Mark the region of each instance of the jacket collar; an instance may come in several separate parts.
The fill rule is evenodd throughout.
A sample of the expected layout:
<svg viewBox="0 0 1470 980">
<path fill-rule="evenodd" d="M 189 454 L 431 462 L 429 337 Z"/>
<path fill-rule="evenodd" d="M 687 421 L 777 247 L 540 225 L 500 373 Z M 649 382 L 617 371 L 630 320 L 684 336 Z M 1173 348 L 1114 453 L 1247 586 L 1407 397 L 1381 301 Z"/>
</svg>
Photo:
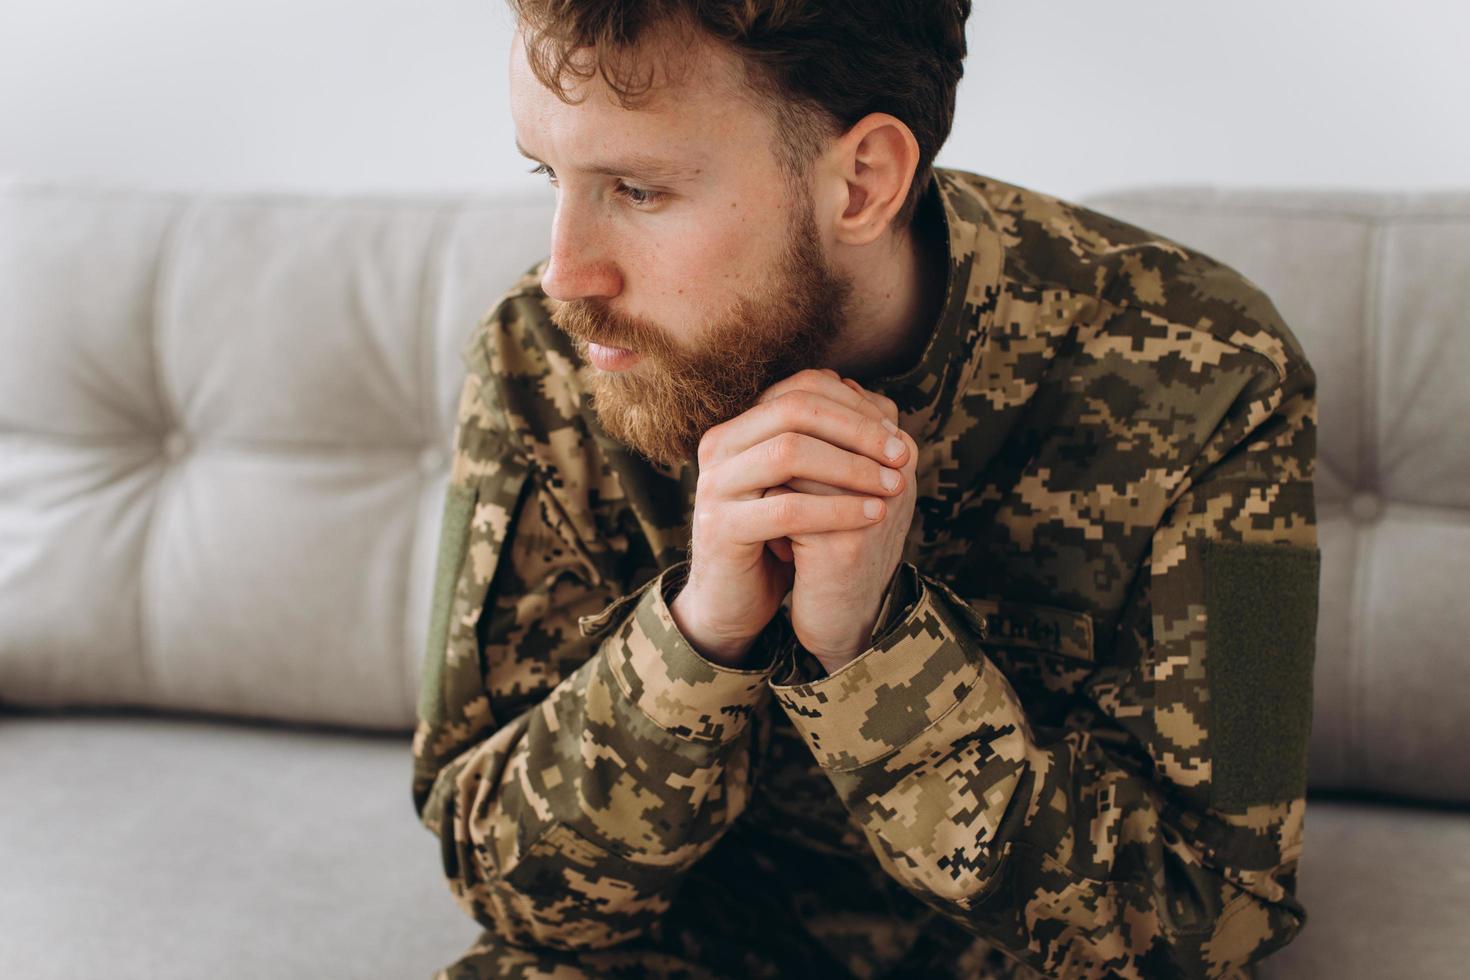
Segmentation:
<svg viewBox="0 0 1470 980">
<path fill-rule="evenodd" d="M 893 399 L 899 410 L 899 424 L 922 446 L 938 432 L 948 419 L 959 392 L 966 390 L 979 368 L 990 337 L 993 316 L 1000 297 L 1004 246 L 997 221 L 982 192 L 965 179 L 966 173 L 936 167 L 919 207 L 933 210 L 936 204 L 946 232 L 948 273 L 945 299 L 919 361 L 901 373 L 879 376 L 864 385 Z"/>
</svg>

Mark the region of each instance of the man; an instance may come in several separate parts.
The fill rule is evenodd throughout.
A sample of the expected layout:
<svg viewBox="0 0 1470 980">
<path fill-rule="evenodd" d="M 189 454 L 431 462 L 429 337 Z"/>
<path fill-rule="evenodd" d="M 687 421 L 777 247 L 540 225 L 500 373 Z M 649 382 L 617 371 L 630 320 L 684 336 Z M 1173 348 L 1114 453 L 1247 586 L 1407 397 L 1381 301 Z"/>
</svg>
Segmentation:
<svg viewBox="0 0 1470 980">
<path fill-rule="evenodd" d="M 557 188 L 551 254 L 506 293 L 469 342 L 414 748 L 414 806 L 437 838 L 453 895 L 485 932 L 441 977 L 1243 977 L 1305 924 L 1294 890 L 1302 842 L 1318 564 L 1313 497 L 1315 375 L 1271 303 L 1238 273 L 1180 244 L 1038 192 L 931 163 L 950 126 L 969 2 L 766 0 L 727 4 L 519 1 L 509 72 L 519 146 Z"/>
</svg>

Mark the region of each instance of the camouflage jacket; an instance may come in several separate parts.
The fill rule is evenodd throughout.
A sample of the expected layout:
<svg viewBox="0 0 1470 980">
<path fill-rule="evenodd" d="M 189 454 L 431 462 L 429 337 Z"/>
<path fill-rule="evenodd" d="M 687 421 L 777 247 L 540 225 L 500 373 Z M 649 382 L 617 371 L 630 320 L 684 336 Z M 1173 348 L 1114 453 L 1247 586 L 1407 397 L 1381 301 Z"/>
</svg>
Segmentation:
<svg viewBox="0 0 1470 980">
<path fill-rule="evenodd" d="M 870 648 L 830 677 L 794 641 L 784 609 L 759 638 L 756 668 L 730 669 L 704 660 L 674 627 L 668 605 L 684 579 L 697 461 L 672 470 L 649 463 L 605 435 L 584 395 L 585 371 L 531 269 L 487 315 L 462 352 L 466 364 L 413 749 L 413 803 L 437 838 L 452 894 L 485 931 L 454 976 L 527 976 L 569 965 L 589 976 L 1116 977 L 1254 976 L 1253 963 L 1293 939 L 1307 918 L 1294 893 L 1303 835 L 1319 561 L 1314 505 L 1315 377 L 1297 341 L 1259 288 L 1226 265 L 1168 239 L 1060 199 L 964 171 L 937 169 L 924 198 L 947 228 L 949 279 L 941 316 L 917 365 L 867 385 L 890 396 L 919 448 L 917 506 L 908 541 Z"/>
</svg>

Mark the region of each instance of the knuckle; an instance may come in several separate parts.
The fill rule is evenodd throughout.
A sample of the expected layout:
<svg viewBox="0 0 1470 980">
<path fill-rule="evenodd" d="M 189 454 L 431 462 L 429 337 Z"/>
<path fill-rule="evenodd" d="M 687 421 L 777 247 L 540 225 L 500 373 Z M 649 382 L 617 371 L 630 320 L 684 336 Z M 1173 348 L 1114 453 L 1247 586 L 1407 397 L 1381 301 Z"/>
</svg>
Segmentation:
<svg viewBox="0 0 1470 980">
<path fill-rule="evenodd" d="M 786 425 L 794 425 L 803 417 L 813 413 L 816 408 L 817 399 L 812 392 L 801 389 L 795 389 L 782 395 L 778 402 L 778 410 L 781 421 Z"/>
<path fill-rule="evenodd" d="M 789 426 L 798 413 L 797 408 L 800 392 L 793 390 L 784 393 L 773 401 L 770 411 L 775 415 L 778 423 L 784 427 Z"/>
<path fill-rule="evenodd" d="M 803 383 L 820 384 L 827 378 L 832 376 L 821 369 L 813 368 L 807 368 L 799 372 L 797 376 Z"/>
<path fill-rule="evenodd" d="M 700 439 L 697 451 L 697 457 L 702 468 L 712 462 L 717 456 L 721 436 L 719 432 L 722 426 L 718 425 L 707 430 Z"/>
<path fill-rule="evenodd" d="M 788 529 L 794 526 L 798 515 L 797 499 L 792 495 L 782 495 L 777 497 L 771 508 L 772 520 L 778 530 Z"/>
<path fill-rule="evenodd" d="M 771 459 L 775 464 L 783 466 L 789 465 L 795 461 L 798 453 L 800 436 L 796 433 L 788 431 L 780 434 L 771 439 L 768 444 Z"/>
</svg>

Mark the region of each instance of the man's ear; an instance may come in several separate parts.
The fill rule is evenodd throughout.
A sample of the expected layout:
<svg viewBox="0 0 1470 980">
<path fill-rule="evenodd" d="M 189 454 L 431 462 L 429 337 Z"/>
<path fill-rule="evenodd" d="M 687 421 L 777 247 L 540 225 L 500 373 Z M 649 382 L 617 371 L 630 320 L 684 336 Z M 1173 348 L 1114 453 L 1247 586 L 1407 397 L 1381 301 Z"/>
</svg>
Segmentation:
<svg viewBox="0 0 1470 980">
<path fill-rule="evenodd" d="M 852 126 L 837 142 L 833 156 L 836 172 L 845 186 L 846 197 L 839 215 L 835 218 L 833 230 L 838 242 L 851 245 L 864 245 L 876 240 L 889 226 L 906 199 L 919 159 L 919 148 L 910 128 L 894 115 L 872 112 Z"/>
</svg>

